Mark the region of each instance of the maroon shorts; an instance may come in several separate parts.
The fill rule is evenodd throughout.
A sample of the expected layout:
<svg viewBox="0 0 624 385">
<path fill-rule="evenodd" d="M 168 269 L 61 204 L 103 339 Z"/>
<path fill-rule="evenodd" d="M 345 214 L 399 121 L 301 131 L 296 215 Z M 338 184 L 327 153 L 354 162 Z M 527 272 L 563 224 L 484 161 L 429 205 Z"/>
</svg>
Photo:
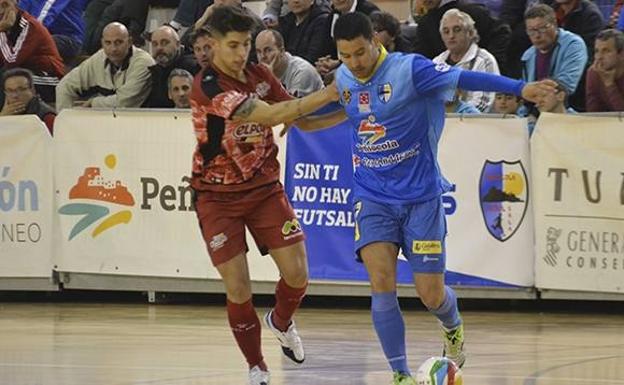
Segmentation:
<svg viewBox="0 0 624 385">
<path fill-rule="evenodd" d="M 304 234 L 284 191 L 282 183 L 274 183 L 243 192 L 223 193 L 196 191 L 196 210 L 202 234 L 207 246 L 213 265 L 217 266 L 248 250 L 245 232 L 245 226 L 249 229 L 262 255 L 267 254 L 269 249 L 276 249 L 292 245 L 304 240 Z"/>
</svg>

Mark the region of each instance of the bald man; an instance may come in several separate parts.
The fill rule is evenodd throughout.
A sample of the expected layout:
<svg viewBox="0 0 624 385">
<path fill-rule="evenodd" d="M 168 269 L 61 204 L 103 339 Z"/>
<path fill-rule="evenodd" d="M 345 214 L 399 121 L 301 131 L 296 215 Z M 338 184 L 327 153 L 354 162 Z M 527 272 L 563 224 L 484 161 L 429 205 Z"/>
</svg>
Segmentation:
<svg viewBox="0 0 624 385">
<path fill-rule="evenodd" d="M 151 33 L 151 53 L 157 64 L 150 67 L 152 85 L 150 94 L 142 107 L 155 108 L 171 108 L 176 107 L 168 95 L 168 78 L 172 71 L 176 68 L 185 70 L 194 75 L 200 69 L 195 59 L 192 55 L 184 55 L 179 36 L 175 30 L 169 26 L 162 26 Z"/>
<path fill-rule="evenodd" d="M 70 107 L 125 108 L 140 107 L 147 98 L 151 89 L 151 78 L 149 67 L 155 64 L 154 59 L 146 52 L 133 46 L 128 31 L 124 25 L 116 21 L 107 25 L 103 30 L 101 42 L 102 48 L 70 72 L 61 80 L 56 89 L 57 111 Z"/>
<path fill-rule="evenodd" d="M 303 58 L 292 55 L 285 51 L 283 36 L 276 30 L 270 28 L 259 33 L 256 39 L 256 51 L 259 62 L 268 66 L 290 94 L 296 97 L 302 97 L 320 89 L 323 87 L 323 82 L 319 74 L 313 66 Z"/>
</svg>

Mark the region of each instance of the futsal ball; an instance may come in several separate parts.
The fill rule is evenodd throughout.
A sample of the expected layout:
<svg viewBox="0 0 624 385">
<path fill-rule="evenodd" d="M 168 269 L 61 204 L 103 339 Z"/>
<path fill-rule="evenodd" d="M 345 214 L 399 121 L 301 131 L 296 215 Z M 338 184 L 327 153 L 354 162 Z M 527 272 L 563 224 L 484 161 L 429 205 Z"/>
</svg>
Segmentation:
<svg viewBox="0 0 624 385">
<path fill-rule="evenodd" d="M 452 360 L 444 357 L 432 357 L 425 361 L 419 368 L 416 374 L 416 381 L 417 385 L 463 385 L 462 375 L 461 371 Z"/>
</svg>

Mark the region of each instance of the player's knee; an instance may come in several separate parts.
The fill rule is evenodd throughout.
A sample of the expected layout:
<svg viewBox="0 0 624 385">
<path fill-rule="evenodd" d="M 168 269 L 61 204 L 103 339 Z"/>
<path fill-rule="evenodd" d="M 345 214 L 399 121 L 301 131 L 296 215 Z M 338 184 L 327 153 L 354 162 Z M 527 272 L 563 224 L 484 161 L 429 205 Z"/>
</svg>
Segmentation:
<svg viewBox="0 0 624 385">
<path fill-rule="evenodd" d="M 298 269 L 295 271 L 290 272 L 287 274 L 283 274 L 282 278 L 284 279 L 289 286 L 296 288 L 301 288 L 307 286 L 308 282 L 308 274 L 307 269 Z"/>
<path fill-rule="evenodd" d="M 444 300 L 444 292 L 440 293 L 436 290 L 423 290 L 419 295 L 422 302 L 428 309 L 434 310 L 440 308 Z"/>
<path fill-rule="evenodd" d="M 227 296 L 230 301 L 236 303 L 243 303 L 249 300 L 252 295 L 250 286 L 245 284 L 241 282 L 240 284 L 230 285 L 227 289 Z"/>
<path fill-rule="evenodd" d="M 369 274 L 370 278 L 371 286 L 374 292 L 388 292 L 396 290 L 396 277 L 394 272 L 387 271 L 379 271 L 372 274 Z"/>
</svg>

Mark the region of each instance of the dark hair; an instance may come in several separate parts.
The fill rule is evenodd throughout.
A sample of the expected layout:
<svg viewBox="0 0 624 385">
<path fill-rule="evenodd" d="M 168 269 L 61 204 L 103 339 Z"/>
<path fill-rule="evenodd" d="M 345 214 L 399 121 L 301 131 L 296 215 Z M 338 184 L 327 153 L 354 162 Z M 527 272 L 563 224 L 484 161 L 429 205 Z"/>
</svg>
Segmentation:
<svg viewBox="0 0 624 385">
<path fill-rule="evenodd" d="M 32 88 L 33 86 L 33 74 L 30 70 L 22 68 L 13 68 L 4 72 L 3 76 L 2 77 L 2 83 L 3 87 L 6 82 L 9 78 L 16 77 L 25 77 L 28 81 L 29 86 Z"/>
<path fill-rule="evenodd" d="M 602 31 L 597 35 L 596 40 L 606 41 L 612 38 L 614 39 L 616 50 L 619 54 L 624 48 L 624 32 L 614 29 L 607 29 Z"/>
<path fill-rule="evenodd" d="M 229 6 L 217 6 L 207 20 L 205 25 L 210 32 L 223 36 L 230 32 L 251 32 L 255 24 L 254 20 L 245 9 Z"/>
<path fill-rule="evenodd" d="M 357 12 L 341 15 L 336 21 L 334 29 L 334 41 L 343 40 L 353 40 L 359 37 L 362 37 L 368 40 L 373 40 L 373 27 L 370 18 L 363 13 Z"/>
<path fill-rule="evenodd" d="M 536 4 L 527 10 L 524 15 L 524 20 L 539 18 L 544 18 L 547 22 L 552 24 L 557 25 L 557 21 L 555 12 L 552 7 L 544 4 Z"/>
<path fill-rule="evenodd" d="M 173 69 L 169 75 L 167 81 L 167 85 L 169 89 L 171 86 L 171 82 L 174 77 L 183 77 L 188 79 L 192 84 L 193 82 L 193 75 L 188 71 L 184 69 L 177 68 Z"/>
<path fill-rule="evenodd" d="M 209 37 L 211 36 L 210 32 L 207 28 L 203 27 L 200 28 L 195 30 L 191 33 L 190 38 L 191 39 L 189 39 L 191 47 L 195 44 L 200 37 Z"/>
<path fill-rule="evenodd" d="M 370 16 L 374 31 L 379 32 L 386 31 L 390 36 L 394 38 L 400 35 L 401 32 L 399 20 L 391 14 L 387 12 L 373 12 Z"/>
</svg>

